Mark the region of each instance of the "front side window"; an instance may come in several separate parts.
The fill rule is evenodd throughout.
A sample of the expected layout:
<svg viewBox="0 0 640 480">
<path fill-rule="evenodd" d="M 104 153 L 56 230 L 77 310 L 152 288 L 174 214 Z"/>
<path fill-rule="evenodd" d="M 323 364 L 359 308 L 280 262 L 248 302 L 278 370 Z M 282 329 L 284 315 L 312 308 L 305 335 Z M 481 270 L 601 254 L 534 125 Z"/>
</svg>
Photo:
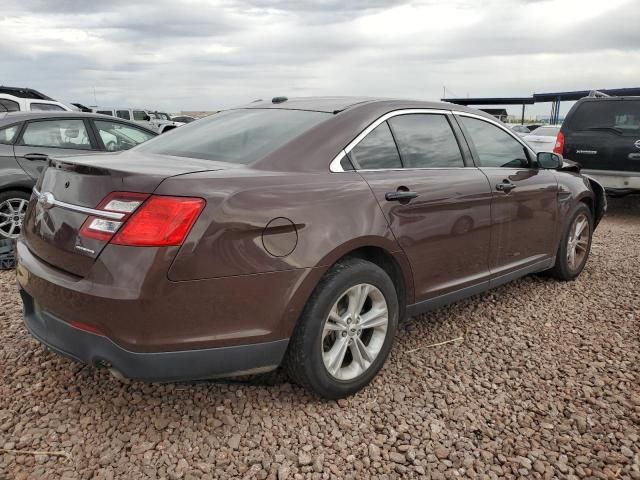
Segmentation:
<svg viewBox="0 0 640 480">
<path fill-rule="evenodd" d="M 373 130 L 352 149 L 349 153 L 351 160 L 361 169 L 400 169 L 402 165 L 394 139 L 387 123 L 383 122 Z"/>
<path fill-rule="evenodd" d="M 242 109 L 228 111 L 208 117 L 175 130 L 169 135 L 163 135 L 136 148 L 140 150 L 155 154 L 204 159 L 241 164 L 247 164 L 264 157 L 326 119 L 331 118 L 331 114 L 322 112 L 279 109 Z"/>
<path fill-rule="evenodd" d="M 52 104 L 43 103 L 39 103 L 35 102 L 30 104 L 30 110 L 33 111 L 65 111 L 65 109 L 58 105 Z"/>
<path fill-rule="evenodd" d="M 396 116 L 389 120 L 399 150 L 404 168 L 436 168 L 463 167 L 464 163 L 460 149 L 451 127 L 446 117 L 438 114 L 413 114 Z"/>
<path fill-rule="evenodd" d="M 523 145 L 502 129 L 486 121 L 464 116 L 458 116 L 464 126 L 476 151 L 481 167 L 526 168 L 530 166 L 529 158 Z"/>
<path fill-rule="evenodd" d="M 117 110 L 117 117 L 124 119 L 129 120 L 131 119 L 130 114 L 128 110 Z"/>
<path fill-rule="evenodd" d="M 83 121 L 75 119 L 57 119 L 53 120 L 30 122 L 27 126 L 22 137 L 22 145 L 88 150 L 91 149 L 89 138 Z"/>
<path fill-rule="evenodd" d="M 11 112 L 20 111 L 20 107 L 18 103 L 12 100 L 0 98 L 0 112 Z"/>
<path fill-rule="evenodd" d="M 133 116 L 134 120 L 141 121 L 145 121 L 147 117 L 147 116 L 146 112 L 142 111 L 133 111 Z"/>
<path fill-rule="evenodd" d="M 11 144 L 13 141 L 18 131 L 19 131 L 20 125 L 14 125 L 1 129 L 0 130 L 0 144 Z"/>
<path fill-rule="evenodd" d="M 156 136 L 141 129 L 115 122 L 105 121 L 95 121 L 95 125 L 107 151 L 120 151 L 129 149 Z"/>
</svg>

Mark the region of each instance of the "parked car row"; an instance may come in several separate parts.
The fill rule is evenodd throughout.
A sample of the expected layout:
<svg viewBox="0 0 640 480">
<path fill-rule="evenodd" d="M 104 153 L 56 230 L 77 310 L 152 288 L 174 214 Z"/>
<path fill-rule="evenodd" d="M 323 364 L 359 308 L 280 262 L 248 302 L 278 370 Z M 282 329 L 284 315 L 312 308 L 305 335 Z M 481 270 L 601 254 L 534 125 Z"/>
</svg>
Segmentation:
<svg viewBox="0 0 640 480">
<path fill-rule="evenodd" d="M 293 380 L 325 399 L 351 395 L 367 385 L 382 367 L 391 349 L 399 320 L 492 288 L 533 272 L 546 271 L 561 281 L 579 276 L 588 259 L 592 235 L 607 206 L 601 186 L 553 152 L 535 152 L 523 139 L 492 117 L 476 110 L 441 103 L 355 98 L 277 98 L 210 116 L 120 153 L 50 157 L 32 192 L 17 245 L 17 276 L 24 305 L 25 324 L 34 337 L 60 353 L 89 364 L 108 368 L 117 375 L 151 381 L 172 381 L 264 372 L 283 365 Z M 101 134 L 100 122 L 126 122 L 101 115 L 65 118 L 51 133 L 23 113 L 3 125 L 5 151 L 13 163 L 22 161 L 31 148 L 56 139 L 54 149 L 105 151 L 114 129 Z M 22 218 L 15 210 L 8 222 Z"/>
<path fill-rule="evenodd" d="M 4 114 L 0 113 L 0 238 L 17 238 L 20 234 L 27 203 L 37 179 L 51 156 L 70 156 L 89 153 L 110 152 L 117 152 L 131 148 L 156 136 L 156 132 L 131 122 L 90 113 L 59 111 L 61 112 L 15 112 Z"/>
</svg>

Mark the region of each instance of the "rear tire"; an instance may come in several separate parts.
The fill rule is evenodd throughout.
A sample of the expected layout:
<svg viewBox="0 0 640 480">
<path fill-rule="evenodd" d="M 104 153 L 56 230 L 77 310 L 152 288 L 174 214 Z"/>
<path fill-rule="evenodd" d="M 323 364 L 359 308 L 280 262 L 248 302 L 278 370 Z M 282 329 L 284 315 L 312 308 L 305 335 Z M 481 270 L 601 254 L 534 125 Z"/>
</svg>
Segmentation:
<svg viewBox="0 0 640 480">
<path fill-rule="evenodd" d="M 367 385 L 382 367 L 391 349 L 397 327 L 399 310 L 397 295 L 393 282 L 387 273 L 375 264 L 361 259 L 351 258 L 338 263 L 324 276 L 309 299 L 290 341 L 284 365 L 291 379 L 311 392 L 327 399 L 337 399 L 352 395 Z"/>
<path fill-rule="evenodd" d="M 6 191 L 0 193 L 0 240 L 9 238 L 14 239 L 18 237 L 22 230 L 22 223 L 31 194 L 21 191 Z"/>
<path fill-rule="evenodd" d="M 583 203 L 579 203 L 574 209 L 569 217 L 569 220 L 564 227 L 554 266 L 549 272 L 554 278 L 565 281 L 569 281 L 573 280 L 581 273 L 585 266 L 589 256 L 591 246 L 593 229 L 593 218 L 592 213 L 589 207 Z"/>
</svg>

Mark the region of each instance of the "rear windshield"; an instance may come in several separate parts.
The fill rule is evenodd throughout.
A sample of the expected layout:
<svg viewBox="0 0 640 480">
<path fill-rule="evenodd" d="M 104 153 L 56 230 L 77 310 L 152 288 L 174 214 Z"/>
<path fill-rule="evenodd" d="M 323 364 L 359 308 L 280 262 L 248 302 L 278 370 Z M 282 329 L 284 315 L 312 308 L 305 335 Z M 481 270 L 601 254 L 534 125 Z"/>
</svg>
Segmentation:
<svg viewBox="0 0 640 480">
<path fill-rule="evenodd" d="M 623 134 L 631 134 L 636 135 L 640 130 L 640 100 L 603 100 L 601 101 L 587 101 L 578 106 L 574 114 L 571 116 L 568 127 L 572 130 L 576 131 L 593 130 L 611 130 Z"/>
<path fill-rule="evenodd" d="M 531 132 L 531 135 L 540 136 L 550 136 L 555 137 L 559 131 L 559 127 L 540 127 Z"/>
<path fill-rule="evenodd" d="M 138 147 L 138 150 L 156 154 L 220 161 L 241 164 L 247 164 L 267 155 L 299 135 L 331 116 L 329 113 L 278 109 L 244 109 L 222 112 L 184 126 L 169 133 L 160 136 Z"/>
</svg>

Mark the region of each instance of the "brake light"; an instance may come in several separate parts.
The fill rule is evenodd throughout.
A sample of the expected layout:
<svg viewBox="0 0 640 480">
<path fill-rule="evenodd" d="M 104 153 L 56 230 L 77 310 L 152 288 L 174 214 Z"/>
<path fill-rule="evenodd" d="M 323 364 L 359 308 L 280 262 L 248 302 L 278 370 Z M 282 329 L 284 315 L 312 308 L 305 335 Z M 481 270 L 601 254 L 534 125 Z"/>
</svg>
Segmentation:
<svg viewBox="0 0 640 480">
<path fill-rule="evenodd" d="M 101 210 L 107 213 L 104 217 L 96 216 L 89 216 L 83 224 L 80 230 L 80 236 L 87 238 L 108 242 L 126 220 L 149 196 L 149 194 L 129 192 L 112 192 L 100 202 L 96 209 Z M 108 213 L 113 213 L 120 214 L 119 218 L 109 218 Z"/>
<path fill-rule="evenodd" d="M 118 230 L 111 242 L 113 244 L 133 246 L 170 246 L 181 245 L 204 207 L 205 201 L 199 198 L 159 196 L 150 196 L 141 207 L 134 212 L 122 228 Z"/>
<path fill-rule="evenodd" d="M 554 147 L 553 152 L 558 154 L 563 155 L 564 151 L 565 136 L 564 135 L 561 131 L 559 131 L 556 138 L 556 142 Z"/>
</svg>

